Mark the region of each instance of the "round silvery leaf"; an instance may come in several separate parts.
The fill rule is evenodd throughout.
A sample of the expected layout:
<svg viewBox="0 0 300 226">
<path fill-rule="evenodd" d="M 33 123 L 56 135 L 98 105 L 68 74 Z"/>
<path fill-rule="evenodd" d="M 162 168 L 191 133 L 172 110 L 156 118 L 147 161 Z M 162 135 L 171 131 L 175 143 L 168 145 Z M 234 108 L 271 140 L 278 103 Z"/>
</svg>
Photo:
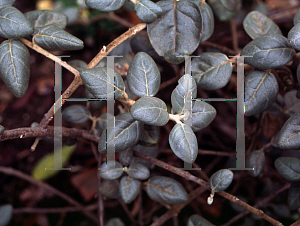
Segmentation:
<svg viewBox="0 0 300 226">
<path fill-rule="evenodd" d="M 135 5 L 135 9 L 137 17 L 143 22 L 145 23 L 149 23 L 155 20 L 156 20 L 158 15 L 162 14 L 162 8 L 157 4 L 156 4 L 149 0 L 137 0 Z"/>
<path fill-rule="evenodd" d="M 300 8 L 299 8 L 294 17 L 293 21 L 294 25 L 297 25 L 300 21 Z"/>
<path fill-rule="evenodd" d="M 131 163 L 133 155 L 133 152 L 131 148 L 129 148 L 125 150 L 120 152 L 119 155 L 119 161 L 123 166 L 127 166 Z"/>
<path fill-rule="evenodd" d="M 277 68 L 282 66 L 288 63 L 292 58 L 294 54 L 294 50 L 287 39 L 281 35 L 270 35 L 266 34 L 258 37 L 246 45 L 243 49 L 241 53 L 245 58 L 245 63 L 262 70 L 269 69 Z"/>
<path fill-rule="evenodd" d="M 5 128 L 4 126 L 0 125 L 0 135 L 4 132 Z"/>
<path fill-rule="evenodd" d="M 276 158 L 274 165 L 275 163 L 275 167 L 280 174 L 282 176 L 286 179 L 290 181 L 299 181 L 300 179 L 300 161 L 298 158 L 290 157 L 281 157 L 277 159 Z"/>
<path fill-rule="evenodd" d="M 188 200 L 188 195 L 187 193 L 181 184 L 175 180 L 171 178 L 162 176 L 156 176 L 151 178 L 150 178 L 148 182 L 147 181 L 146 191 L 149 197 L 154 200 L 154 201 L 172 205 L 173 204 L 182 204 L 187 202 Z"/>
<path fill-rule="evenodd" d="M 1 205 L 0 208 L 0 226 L 4 226 L 8 225 L 8 224 L 10 221 L 12 217 L 13 211 L 13 206 L 10 204 L 4 204 L 6 205 Z"/>
<path fill-rule="evenodd" d="M 270 73 L 263 71 L 259 71 L 257 70 L 250 73 L 245 79 L 245 116 L 251 116 L 260 113 L 270 108 L 275 101 L 278 94 L 279 89 L 277 81 L 274 75 Z"/>
<path fill-rule="evenodd" d="M 120 220 L 122 219 L 117 218 L 113 218 L 109 220 L 105 225 L 106 226 L 125 226 L 125 224 Z"/>
<path fill-rule="evenodd" d="M 14 4 L 15 0 L 0 0 L 0 8 L 3 8 L 8 6 L 12 6 Z"/>
<path fill-rule="evenodd" d="M 203 129 L 209 125 L 214 119 L 216 115 L 216 111 L 214 107 L 207 103 L 202 101 L 198 101 L 196 100 L 194 105 L 192 109 L 191 124 L 192 130 L 195 132 L 199 131 Z"/>
<path fill-rule="evenodd" d="M 148 179 L 150 175 L 150 172 L 148 168 L 141 164 L 137 163 L 132 163 L 127 170 L 128 175 L 133 178 L 135 179 L 142 180 Z"/>
<path fill-rule="evenodd" d="M 212 190 L 216 191 L 214 192 L 219 192 L 223 191 L 228 188 L 231 183 L 233 179 L 233 173 L 231 170 L 225 169 L 223 169 L 218 171 L 211 176 L 209 180 L 209 184 Z"/>
<path fill-rule="evenodd" d="M 145 123 L 144 127 L 144 131 L 138 143 L 145 146 L 154 146 L 158 144 L 160 137 L 160 128 L 156 126 L 146 125 Z"/>
<path fill-rule="evenodd" d="M 117 10 L 122 7 L 125 1 L 126 0 L 85 0 L 86 5 L 91 8 L 96 9 L 103 12 L 109 12 Z"/>
<path fill-rule="evenodd" d="M 296 50 L 300 51 L 300 25 L 299 23 L 297 24 L 289 31 L 288 36 L 289 41 L 290 39 L 290 43 Z"/>
<path fill-rule="evenodd" d="M 120 183 L 119 192 L 120 190 L 121 197 L 126 204 L 130 203 L 136 198 L 140 191 L 140 181 L 137 180 L 129 176 L 125 176 L 121 179 Z"/>
<path fill-rule="evenodd" d="M 164 126 L 169 120 L 169 115 L 167 111 L 167 107 L 165 103 L 160 99 L 155 97 L 142 97 L 135 102 L 131 108 L 130 111 L 131 114 L 134 119 L 144 122 L 145 124 L 157 126 Z"/>
<path fill-rule="evenodd" d="M 196 82 L 199 89 L 210 90 L 214 90 L 222 88 L 229 82 L 232 72 L 232 64 L 229 60 L 225 54 L 219 53 L 209 52 L 205 52 L 207 53 L 203 53 L 198 57 L 194 57 L 192 60 L 192 75 Z"/>
<path fill-rule="evenodd" d="M 191 216 L 190 216 L 187 223 L 187 226 L 214 226 L 214 225 L 201 216 L 196 214 L 195 214 Z"/>
<path fill-rule="evenodd" d="M 77 124 L 82 124 L 86 123 L 89 119 L 91 115 L 90 111 L 84 106 L 82 105 L 73 105 L 64 109 L 62 113 L 62 116 L 66 121 Z"/>
<path fill-rule="evenodd" d="M 103 179 L 112 180 L 119 178 L 123 173 L 123 166 L 118 162 L 113 160 L 109 160 L 111 161 L 104 162 L 101 166 L 99 170 L 100 175 Z"/>
<path fill-rule="evenodd" d="M 299 197 L 300 191 L 300 181 L 294 181 L 296 182 L 292 182 L 290 189 L 289 187 L 288 196 L 288 205 L 291 210 L 295 210 L 299 208 L 300 206 L 300 195 Z"/>
<path fill-rule="evenodd" d="M 119 181 L 117 180 L 106 180 L 102 182 L 99 187 L 99 192 L 104 196 L 112 199 L 116 199 L 120 198 L 119 187 Z"/>
<path fill-rule="evenodd" d="M 246 17 L 243 22 L 244 29 L 251 38 L 254 39 L 262 35 L 268 34 L 271 35 L 282 35 L 282 33 L 278 26 L 270 19 L 266 16 L 260 12 L 256 11 L 251 11 Z"/>
<path fill-rule="evenodd" d="M 254 168 L 254 170 L 248 170 L 249 174 L 253 176 L 254 177 L 258 176 L 261 172 L 264 166 L 265 160 L 265 155 L 263 151 L 256 150 L 256 151 L 251 152 L 251 153 L 246 160 L 246 167 L 249 168 Z"/>
</svg>

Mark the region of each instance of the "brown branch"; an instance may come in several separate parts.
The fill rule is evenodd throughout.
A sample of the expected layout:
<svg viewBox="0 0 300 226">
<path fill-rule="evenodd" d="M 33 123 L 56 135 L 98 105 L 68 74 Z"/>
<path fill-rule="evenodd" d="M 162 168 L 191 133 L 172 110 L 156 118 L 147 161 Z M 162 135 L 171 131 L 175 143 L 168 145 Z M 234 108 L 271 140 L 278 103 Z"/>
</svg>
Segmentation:
<svg viewBox="0 0 300 226">
<path fill-rule="evenodd" d="M 203 155 L 208 155 L 223 156 L 234 156 L 237 154 L 234 152 L 228 152 L 218 151 L 206 150 L 198 149 L 198 154 Z M 172 153 L 174 152 L 170 149 L 163 149 L 159 151 L 162 153 Z"/>
<path fill-rule="evenodd" d="M 209 184 L 203 180 L 191 174 L 187 171 L 185 171 L 170 165 L 157 159 L 153 158 L 142 153 L 136 152 L 135 152 L 137 157 L 138 157 L 154 164 L 158 166 L 176 174 L 186 179 L 194 182 L 204 187 L 208 190 L 211 190 Z M 283 226 L 283 224 L 279 222 L 265 214 L 262 210 L 257 209 L 240 200 L 236 197 L 226 192 L 225 193 L 224 191 L 216 193 L 227 199 L 239 205 L 249 211 L 253 213 L 259 217 L 264 219 L 268 221 L 273 225 L 278 226 Z"/>
<path fill-rule="evenodd" d="M 238 44 L 238 39 L 237 30 L 236 23 L 234 19 L 232 19 L 231 18 L 230 23 L 232 38 L 232 45 L 235 52 L 236 53 L 240 52 L 239 51 Z"/>
<path fill-rule="evenodd" d="M 211 47 L 217 49 L 226 54 L 231 55 L 236 55 L 236 52 L 235 51 L 228 48 L 224 46 L 221 46 L 217 44 L 207 41 L 204 42 L 200 44 L 203 46 L 206 46 Z"/>
<path fill-rule="evenodd" d="M 87 217 L 93 221 L 93 222 L 98 223 L 98 217 L 86 210 L 85 207 L 75 200 L 69 196 L 63 193 L 50 185 L 45 183 L 41 181 L 39 181 L 24 173 L 18 170 L 8 167 L 0 166 L 0 173 L 6 174 L 7 175 L 14 176 L 27 181 L 37 186 L 49 191 L 65 200 L 69 203 L 82 209 L 82 211 Z"/>
</svg>

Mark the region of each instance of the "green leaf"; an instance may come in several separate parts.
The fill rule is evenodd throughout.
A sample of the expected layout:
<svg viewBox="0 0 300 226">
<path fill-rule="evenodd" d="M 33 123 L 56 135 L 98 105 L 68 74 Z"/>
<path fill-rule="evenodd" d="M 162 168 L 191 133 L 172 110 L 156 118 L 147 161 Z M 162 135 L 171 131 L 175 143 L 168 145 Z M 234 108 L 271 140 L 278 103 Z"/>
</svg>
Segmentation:
<svg viewBox="0 0 300 226">
<path fill-rule="evenodd" d="M 199 8 L 195 3 L 187 1 L 178 1 L 169 0 L 165 1 L 159 1 L 157 4 L 163 9 L 163 13 L 153 22 L 147 25 L 147 30 L 151 44 L 155 50 L 159 55 L 164 57 L 167 61 L 173 64 L 178 64 L 184 61 L 185 57 L 176 57 L 178 56 L 191 55 L 197 48 L 200 42 L 200 33 L 202 29 L 201 25 L 202 21 Z"/>
<path fill-rule="evenodd" d="M 161 7 L 157 4 L 156 4 L 149 0 L 137 0 L 135 7 L 137 17 L 143 22 L 145 23 L 149 23 L 152 22 L 157 19 L 157 15 L 158 17 L 163 12 Z"/>
<path fill-rule="evenodd" d="M 138 52 L 135 56 L 132 61 L 128 70 L 127 76 L 128 84 L 129 88 L 133 94 L 140 97 L 147 96 L 152 96 L 156 95 L 159 89 L 161 79 L 159 70 L 158 70 L 157 66 L 153 60 L 148 54 L 142 52 Z"/>
<path fill-rule="evenodd" d="M 202 2 L 199 5 L 200 13 L 202 20 L 202 28 L 200 36 L 200 43 L 201 43 L 209 39 L 213 33 L 214 29 L 214 18 L 212 10 L 208 4 L 204 2 L 200 1 Z"/>
<path fill-rule="evenodd" d="M 120 220 L 122 219 L 117 218 L 113 218 L 109 220 L 105 225 L 106 226 L 125 226 L 125 224 Z"/>
<path fill-rule="evenodd" d="M 142 97 L 135 102 L 131 108 L 130 111 L 131 114 L 134 119 L 144 122 L 145 124 L 157 126 L 164 126 L 169 120 L 169 114 L 167 111 L 167 107 L 165 103 L 160 99 L 155 97 Z"/>
<path fill-rule="evenodd" d="M 194 105 L 192 109 L 191 124 L 192 130 L 195 132 L 199 131 L 205 128 L 206 127 L 213 121 L 216 116 L 216 111 L 214 107 L 207 103 L 202 101 L 198 101 L 196 100 Z"/>
<path fill-rule="evenodd" d="M 120 152 L 119 155 L 119 161 L 123 166 L 127 166 L 131 163 L 133 155 L 133 150 L 130 148 L 129 148 L 125 150 Z"/>
<path fill-rule="evenodd" d="M 279 89 L 277 81 L 274 75 L 270 73 L 263 71 L 259 71 L 257 70 L 250 73 L 245 79 L 245 116 L 251 116 L 260 113 L 270 108 L 275 101 L 278 94 Z"/>
<path fill-rule="evenodd" d="M 120 190 L 121 197 L 126 204 L 128 204 L 130 203 L 136 198 L 140 191 L 140 181 L 137 180 L 129 176 L 125 176 L 121 179 L 120 183 L 119 192 Z"/>
<path fill-rule="evenodd" d="M 290 30 L 288 34 L 288 38 L 292 47 L 293 47 L 297 50 L 300 51 L 300 40 L 299 42 L 300 36 L 300 25 L 299 23 L 297 24 Z"/>
<path fill-rule="evenodd" d="M 196 160 L 198 153 L 198 146 L 197 139 L 195 135 L 190 126 L 186 125 L 182 123 L 179 123 L 174 126 L 169 135 L 169 141 L 171 148 L 176 156 L 188 163 L 192 163 Z"/>
<path fill-rule="evenodd" d="M 233 173 L 231 170 L 225 169 L 221 169 L 212 175 L 209 180 L 209 184 L 212 190 L 216 191 L 214 192 L 219 192 L 223 191 L 228 188 L 231 183 L 233 179 Z"/>
<path fill-rule="evenodd" d="M 222 88 L 229 82 L 232 72 L 232 64 L 229 60 L 225 54 L 211 52 L 201 53 L 200 57 L 196 57 L 192 59 L 192 75 L 196 82 L 199 89 L 210 90 L 214 90 Z"/>
<path fill-rule="evenodd" d="M 289 149 L 296 150 L 300 149 L 300 112 L 296 113 L 287 120 L 281 130 L 279 138 L 278 143 L 279 148 L 284 149 Z"/>
<path fill-rule="evenodd" d="M 122 165 L 118 162 L 113 160 L 109 160 L 109 161 L 103 163 L 100 168 L 99 171 L 100 176 L 104 179 L 111 180 L 117 179 L 118 178 L 123 174 L 123 170 L 124 170 Z"/>
<path fill-rule="evenodd" d="M 156 158 L 158 153 L 158 146 L 150 147 L 143 146 L 139 145 L 137 145 L 132 149 L 138 152 L 142 153 L 151 157 Z M 131 164 L 135 163 L 139 163 L 144 165 L 149 168 L 153 165 L 149 162 L 145 160 L 135 157 L 133 157 Z"/>
<path fill-rule="evenodd" d="M 87 122 L 90 118 L 91 114 L 90 112 L 85 106 L 81 105 L 71 105 L 63 110 L 62 115 L 62 116 L 66 121 L 77 124 L 83 124 Z"/>
<path fill-rule="evenodd" d="M 147 181 L 146 191 L 149 197 L 153 200 L 161 203 L 173 205 L 174 204 L 182 204 L 187 202 L 188 200 L 188 195 L 187 193 L 181 184 L 175 180 L 171 178 L 162 176 L 156 176 L 151 178 L 150 178 L 148 182 Z"/>
<path fill-rule="evenodd" d="M 160 128 L 156 126 L 146 125 L 145 123 L 144 127 L 144 131 L 138 143 L 145 146 L 154 146 L 158 144 L 160 137 Z"/>
<path fill-rule="evenodd" d="M 248 170 L 249 174 L 253 176 L 253 177 L 257 177 L 261 172 L 264 166 L 265 162 L 265 155 L 263 151 L 256 150 L 256 151 L 251 152 L 251 153 L 246 160 L 246 167 L 249 168 L 254 168 L 254 170 Z"/>
<path fill-rule="evenodd" d="M 30 22 L 24 15 L 24 14 L 14 7 L 10 6 L 6 6 L 8 7 L 0 8 L 0 36 L 4 38 L 13 39 L 19 39 L 27 36 L 32 34 L 33 32 L 33 28 Z"/>
<path fill-rule="evenodd" d="M 133 178 L 135 179 L 142 180 L 148 179 L 150 175 L 150 172 L 148 168 L 141 164 L 137 163 L 131 163 L 127 171 L 128 175 Z"/>
<path fill-rule="evenodd" d="M 0 125 L 0 135 L 4 132 L 5 128 L 4 126 Z"/>
<path fill-rule="evenodd" d="M 246 45 L 243 49 L 241 53 L 245 58 L 245 63 L 262 70 L 267 69 L 271 69 L 280 67 L 288 63 L 292 58 L 294 54 L 294 50 L 287 39 L 281 35 L 262 35 L 252 41 Z"/>
<path fill-rule="evenodd" d="M 299 8 L 295 15 L 293 20 L 294 26 L 298 24 L 300 21 L 300 8 Z"/>
<path fill-rule="evenodd" d="M 214 13 L 220 21 L 228 21 L 233 18 L 241 7 L 241 2 L 240 0 L 236 0 L 234 1 L 236 6 L 236 9 L 238 10 L 232 11 L 225 7 L 227 6 L 221 3 L 223 2 L 220 0 L 209 0 L 208 3 L 211 7 Z M 229 6 L 229 8 L 233 8 L 231 7 Z"/>
<path fill-rule="evenodd" d="M 275 160 L 275 167 L 280 174 L 282 176 L 286 179 L 290 181 L 296 181 L 300 180 L 300 161 L 298 158 L 290 157 L 281 157 Z"/>
<path fill-rule="evenodd" d="M 297 182 L 292 182 L 290 189 L 289 187 L 288 196 L 288 205 L 291 210 L 295 210 L 299 208 L 300 206 L 300 181 L 295 181 Z"/>
<path fill-rule="evenodd" d="M 112 199 L 116 199 L 120 198 L 119 187 L 119 181 L 117 180 L 105 180 L 100 184 L 99 188 L 99 192 L 104 196 Z"/>
<path fill-rule="evenodd" d="M 12 6 L 14 4 L 15 0 L 0 0 L 0 8 L 3 8 L 8 6 Z"/>
<path fill-rule="evenodd" d="M 187 226 L 214 226 L 214 225 L 201 216 L 196 214 L 195 214 L 191 216 L 190 216 L 188 220 Z"/>
<path fill-rule="evenodd" d="M 74 36 L 63 30 L 54 25 L 48 25 L 43 27 L 39 30 L 38 34 L 34 35 L 33 40 L 34 43 L 47 50 L 78 50 L 83 48 L 84 46 L 82 41 Z"/>
<path fill-rule="evenodd" d="M 256 11 L 252 11 L 247 15 L 243 22 L 243 26 L 248 35 L 253 39 L 254 39 L 262 35 L 268 34 L 269 35 L 282 35 L 282 33 L 279 27 L 270 19 L 266 16 L 260 12 Z"/>
<path fill-rule="evenodd" d="M 107 150 L 106 145 L 108 146 L 110 145 L 114 145 L 114 148 L 115 152 L 118 152 L 126 149 L 136 144 L 138 141 L 143 132 L 143 123 L 132 118 L 131 114 L 129 113 L 125 113 L 115 117 L 115 125 L 112 120 L 111 122 L 113 123 L 108 123 L 108 127 L 110 132 L 112 133 L 107 134 L 107 129 L 103 131 L 98 146 L 98 151 L 102 154 L 106 154 Z"/>
<path fill-rule="evenodd" d="M 68 20 L 67 16 L 61 13 L 49 10 L 34 10 L 36 11 L 32 11 L 25 13 L 25 15 L 34 27 L 34 35 L 38 33 L 39 33 L 40 29 L 48 25 L 54 25 L 63 30 L 67 26 Z"/>
<path fill-rule="evenodd" d="M 37 164 L 33 167 L 32 174 L 33 178 L 37 179 L 42 181 L 54 176 L 61 171 L 57 170 L 46 170 L 46 168 L 54 168 L 54 155 L 55 149 L 54 152 L 50 153 L 46 155 L 41 159 L 37 162 Z M 62 167 L 66 166 L 66 165 L 70 158 L 72 154 L 75 150 L 76 149 L 76 145 L 72 145 L 74 146 L 63 146 L 62 149 Z"/>
<path fill-rule="evenodd" d="M 125 1 L 126 0 L 85 0 L 87 6 L 91 8 L 96 9 L 103 12 L 109 12 L 117 10 L 122 7 Z"/>
<path fill-rule="evenodd" d="M 125 85 L 123 80 L 121 76 L 118 72 L 114 71 L 115 81 L 114 79 L 114 84 L 110 83 L 107 82 L 107 70 L 111 70 L 104 67 L 96 67 L 98 68 L 85 69 L 80 72 L 80 75 L 86 87 L 89 91 L 91 93 L 97 98 L 99 99 L 103 98 L 104 99 L 109 98 L 106 100 L 113 100 L 112 95 L 114 95 L 114 99 L 117 99 L 122 96 L 122 92 L 125 92 Z M 113 93 L 107 93 L 107 86 L 111 86 L 115 89 Z"/>
<path fill-rule="evenodd" d="M 6 205 L 1 205 L 0 208 L 0 226 L 4 226 L 8 225 L 12 217 L 13 213 L 13 206 L 10 204 L 4 204 Z"/>
<path fill-rule="evenodd" d="M 193 99 L 197 97 L 197 86 L 195 81 L 192 77 L 191 75 L 185 74 L 187 75 L 183 75 L 178 81 L 178 84 L 171 94 L 171 101 L 174 111 L 180 114 L 183 112 L 185 105 L 185 97 L 193 95 L 192 96 L 191 98 Z"/>
<path fill-rule="evenodd" d="M 86 68 L 87 64 L 85 61 L 81 60 L 70 60 L 72 61 L 68 61 L 68 64 L 73 67 L 80 71 Z"/>
<path fill-rule="evenodd" d="M 25 94 L 28 88 L 30 73 L 30 55 L 28 50 L 21 42 L 17 40 L 13 40 L 9 39 L 10 40 L 3 41 L 0 46 L 0 76 L 3 81 L 7 86 L 10 91 L 12 92 L 15 97 L 20 98 Z"/>
</svg>

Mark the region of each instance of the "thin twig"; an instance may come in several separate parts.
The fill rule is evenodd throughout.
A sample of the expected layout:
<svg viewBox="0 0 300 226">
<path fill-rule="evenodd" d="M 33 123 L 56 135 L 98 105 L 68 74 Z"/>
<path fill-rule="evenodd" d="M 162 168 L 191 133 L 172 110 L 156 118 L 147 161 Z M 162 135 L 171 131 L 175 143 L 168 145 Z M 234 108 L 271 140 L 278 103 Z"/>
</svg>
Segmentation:
<svg viewBox="0 0 300 226">
<path fill-rule="evenodd" d="M 218 45 L 218 44 L 207 41 L 204 42 L 200 44 L 203 46 L 206 46 L 211 47 L 217 49 L 226 54 L 232 55 L 236 55 L 236 52 L 235 51 L 228 48 L 227 47 Z"/>
<path fill-rule="evenodd" d="M 137 223 L 137 222 L 133 217 L 128 209 L 126 205 L 123 201 L 124 200 L 120 199 L 118 200 L 121 205 L 123 209 L 126 213 L 132 223 L 136 225 Z"/>
<path fill-rule="evenodd" d="M 237 32 L 236 23 L 234 19 L 232 19 L 231 18 L 230 23 L 232 38 L 232 42 L 233 48 L 236 54 L 237 53 L 239 52 L 238 43 L 238 37 Z"/>
<path fill-rule="evenodd" d="M 178 80 L 179 78 L 180 80 L 181 75 L 177 75 L 177 76 L 171 79 L 169 79 L 169 80 L 162 83 L 161 84 L 159 88 L 159 90 L 161 90 L 167 87 L 168 86 L 173 84 L 177 82 Z"/>
<path fill-rule="evenodd" d="M 100 192 L 98 188 L 98 206 L 99 218 L 100 226 L 104 226 L 104 206 L 102 194 Z M 102 163 L 101 159 L 102 157 L 101 155 L 97 155 L 98 168 L 99 169 Z M 98 175 L 97 174 L 98 182 L 98 187 L 100 187 L 101 183 L 101 179 L 100 172 L 98 169 Z M 91 147 L 93 151 L 93 152 L 97 152 L 97 149 L 94 143 L 91 142 Z"/>
</svg>

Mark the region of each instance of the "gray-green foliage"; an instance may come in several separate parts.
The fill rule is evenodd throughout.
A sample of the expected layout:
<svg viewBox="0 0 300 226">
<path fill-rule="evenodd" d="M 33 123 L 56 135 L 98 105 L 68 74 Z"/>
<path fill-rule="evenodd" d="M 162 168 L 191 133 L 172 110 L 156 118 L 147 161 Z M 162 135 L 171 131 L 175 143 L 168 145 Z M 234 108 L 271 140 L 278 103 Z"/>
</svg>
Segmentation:
<svg viewBox="0 0 300 226">
<path fill-rule="evenodd" d="M 137 0 L 135 7 L 137 17 L 143 22 L 148 23 L 152 22 L 163 12 L 161 7 L 157 4 L 156 4 L 149 0 Z"/>
<path fill-rule="evenodd" d="M 245 115 L 250 116 L 261 113 L 269 108 L 275 101 L 278 94 L 279 89 L 277 81 L 274 75 L 265 71 L 261 71 L 255 70 L 248 75 L 245 79 Z"/>
<path fill-rule="evenodd" d="M 284 98 L 283 98 L 286 109 L 285 112 L 287 116 L 291 116 L 295 113 L 300 111 L 300 99 L 296 97 L 297 92 L 296 90 L 292 90 L 286 93 L 285 92 Z"/>
<path fill-rule="evenodd" d="M 10 204 L 4 204 L 6 205 L 1 205 L 0 208 L 0 226 L 4 226 L 8 225 L 8 224 L 10 221 L 12 217 L 13 213 L 13 206 Z"/>
<path fill-rule="evenodd" d="M 199 5 L 200 12 L 202 20 L 202 27 L 200 39 L 200 43 L 201 43 L 209 39 L 213 33 L 214 29 L 214 18 L 212 10 L 208 4 L 202 1 L 201 1 Z"/>
<path fill-rule="evenodd" d="M 187 226 L 214 226 L 214 225 L 201 216 L 197 214 L 193 214 L 195 215 L 190 216 L 187 223 Z"/>
<path fill-rule="evenodd" d="M 158 144 L 160 137 L 160 128 L 156 126 L 148 125 L 144 124 L 144 131 L 138 143 L 145 146 L 154 146 Z"/>
<path fill-rule="evenodd" d="M 89 119 L 91 115 L 90 111 L 84 106 L 82 105 L 71 105 L 63 110 L 62 115 L 62 116 L 66 121 L 77 124 L 81 124 L 86 123 Z"/>
<path fill-rule="evenodd" d="M 139 145 L 137 145 L 132 149 L 138 152 L 142 153 L 151 157 L 156 158 L 158 153 L 158 146 L 150 147 Z M 133 163 L 139 163 L 144 165 L 149 168 L 153 165 L 149 162 L 145 160 L 135 157 L 133 157 L 132 162 Z"/>
<path fill-rule="evenodd" d="M 0 36 L 5 38 L 12 39 L 19 39 L 28 36 L 32 34 L 34 30 L 32 25 L 28 19 L 19 10 L 12 6 L 8 6 L 6 7 L 0 8 Z"/>
<path fill-rule="evenodd" d="M 294 17 L 293 21 L 294 25 L 298 24 L 300 21 L 300 8 L 299 8 Z"/>
<path fill-rule="evenodd" d="M 140 181 L 137 180 L 129 176 L 125 176 L 121 179 L 120 184 L 119 191 L 121 195 L 121 197 L 126 204 L 130 203 L 136 198 L 140 191 Z"/>
<path fill-rule="evenodd" d="M 248 171 L 251 175 L 255 177 L 259 175 L 261 172 L 264 166 L 265 160 L 265 155 L 263 151 L 256 150 L 252 152 L 251 153 L 246 160 L 246 168 L 254 168 L 254 170 L 248 170 Z"/>
<path fill-rule="evenodd" d="M 300 161 L 298 158 L 290 157 L 281 157 L 275 160 L 275 166 L 277 170 L 280 174 L 282 176 L 286 179 L 292 181 L 299 181 L 300 179 Z"/>
<path fill-rule="evenodd" d="M 198 101 L 196 100 L 194 105 L 192 109 L 191 122 L 191 126 L 193 131 L 196 132 L 201 130 L 208 126 L 214 119 L 217 113 L 214 107 L 207 103 L 202 101 Z"/>
<path fill-rule="evenodd" d="M 119 155 L 119 161 L 123 166 L 127 166 L 131 163 L 133 155 L 133 152 L 131 148 L 129 148 L 125 150 L 120 152 Z"/>
<path fill-rule="evenodd" d="M 148 179 L 150 175 L 150 173 L 149 169 L 145 166 L 141 164 L 137 163 L 132 163 L 127 170 L 128 175 L 133 178 L 135 179 L 142 180 Z"/>
<path fill-rule="evenodd" d="M 150 178 L 148 182 L 147 181 L 146 191 L 149 197 L 155 201 L 160 202 L 166 204 L 182 204 L 187 202 L 188 200 L 188 195 L 187 193 L 181 184 L 175 180 L 171 178 L 162 176 L 157 176 Z"/>
<path fill-rule="evenodd" d="M 123 3 L 124 5 L 125 0 L 85 0 L 86 5 L 91 8 L 96 9 L 100 11 L 107 12 L 109 12 L 117 10 L 122 7 Z"/>
<path fill-rule="evenodd" d="M 122 96 L 122 92 L 126 91 L 125 90 L 125 85 L 123 80 L 120 74 L 116 71 L 112 72 L 114 74 L 115 78 L 114 83 L 107 82 L 108 80 L 107 76 L 108 78 L 107 70 L 111 70 L 104 67 L 95 67 L 97 68 L 85 69 L 80 72 L 80 75 L 86 87 L 89 91 L 91 93 L 97 98 L 111 100 L 116 99 Z M 107 92 L 107 90 L 112 90 L 112 92 Z"/>
<path fill-rule="evenodd" d="M 118 218 L 113 218 L 109 220 L 105 225 L 106 226 L 125 226 L 125 224 Z"/>
<path fill-rule="evenodd" d="M 254 39 L 262 35 L 268 34 L 269 35 L 282 35 L 282 33 L 278 26 L 270 19 L 266 16 L 260 12 L 256 11 L 251 11 L 246 17 L 243 22 L 244 29 L 251 38 Z"/>
<path fill-rule="evenodd" d="M 29 83 L 30 71 L 30 55 L 28 50 L 21 42 L 17 40 L 13 40 L 9 39 L 10 40 L 3 41 L 0 46 L 0 76 L 3 81 L 16 98 L 21 98 L 25 94 L 28 88 Z"/>
<path fill-rule="evenodd" d="M 143 97 L 141 98 L 135 102 L 135 104 L 131 107 L 130 112 L 133 118 L 140 121 L 144 122 L 145 124 L 157 126 L 164 126 L 169 120 L 169 115 L 167 111 L 167 107 L 165 103 L 160 99 L 155 97 Z"/>
<path fill-rule="evenodd" d="M 225 169 L 221 169 L 212 175 L 209 180 L 209 184 L 212 190 L 216 191 L 214 192 L 219 192 L 223 191 L 228 188 L 231 183 L 233 179 L 233 173 L 231 170 Z"/>
<path fill-rule="evenodd" d="M 99 171 L 100 176 L 104 179 L 111 180 L 119 178 L 123 173 L 123 166 L 118 162 L 113 160 L 109 160 L 109 161 L 103 163 L 100 168 Z"/>
<path fill-rule="evenodd" d="M 192 75 L 196 82 L 199 89 L 210 90 L 214 90 L 219 89 L 225 86 L 229 82 L 232 72 L 232 63 L 228 59 L 226 55 L 221 53 L 207 52 L 202 54 L 198 57 L 194 57 L 192 60 Z"/>
<path fill-rule="evenodd" d="M 235 0 L 231 1 L 225 0 L 209 0 L 208 3 L 211 7 L 213 11 L 217 17 L 220 21 L 227 21 L 233 18 L 241 7 L 241 0 Z"/>
<path fill-rule="evenodd" d="M 116 152 L 122 151 L 136 144 L 143 132 L 143 123 L 133 118 L 130 113 L 125 113 L 119 115 L 115 117 L 115 123 L 112 121 L 108 123 L 107 128 L 109 129 L 105 129 L 102 134 L 98 145 L 98 149 L 101 154 L 105 154 L 107 150 L 107 146 L 110 146 Z"/>
<path fill-rule="evenodd" d="M 179 123 L 174 126 L 169 135 L 169 141 L 171 148 L 176 156 L 188 163 L 191 163 L 195 161 L 197 157 L 198 153 L 198 146 L 197 139 L 191 127 L 182 123 Z"/>
<path fill-rule="evenodd" d="M 161 79 L 160 73 L 155 63 L 151 57 L 147 54 L 143 52 L 138 52 L 135 56 L 132 61 L 128 70 L 127 77 L 129 89 L 131 90 L 133 94 L 140 97 L 147 96 L 152 96 L 156 95 L 159 89 L 159 87 Z"/>
<path fill-rule="evenodd" d="M 278 146 L 283 149 L 300 149 L 300 112 L 299 112 L 297 113 L 296 113 L 288 119 L 282 128 L 280 132 L 280 136 L 278 142 Z"/>
<path fill-rule="evenodd" d="M 163 13 L 153 22 L 147 25 L 147 30 L 151 43 L 158 55 L 162 56 L 169 62 L 174 64 L 178 64 L 184 61 L 184 57 L 177 57 L 180 56 L 189 55 L 193 53 L 197 48 L 200 42 L 201 22 L 202 19 L 200 13 L 199 7 L 195 3 L 187 1 L 178 1 L 168 0 L 166 1 L 159 1 L 157 4 L 163 9 Z"/>
<path fill-rule="evenodd" d="M 70 60 L 72 61 L 68 61 L 68 64 L 73 67 L 77 69 L 79 71 L 80 71 L 86 68 L 87 64 L 85 61 L 81 60 Z"/>
<path fill-rule="evenodd" d="M 300 206 L 300 181 L 294 181 L 296 182 L 292 182 L 290 189 L 289 187 L 288 198 L 288 205 L 291 210 L 295 210 L 299 208 Z"/>
<path fill-rule="evenodd" d="M 99 187 L 99 192 L 104 196 L 112 199 L 116 199 L 120 198 L 119 187 L 119 181 L 115 179 L 113 180 L 106 180 L 102 181 Z"/>
<path fill-rule="evenodd" d="M 300 40 L 299 42 L 300 36 L 300 25 L 299 23 L 297 24 L 290 30 L 288 34 L 288 38 L 290 42 L 290 43 L 295 49 L 299 51 L 300 49 Z"/>
<path fill-rule="evenodd" d="M 246 45 L 243 49 L 241 53 L 245 58 L 245 63 L 262 70 L 269 69 L 277 68 L 282 66 L 286 64 L 291 60 L 293 56 L 295 51 L 291 46 L 287 38 L 286 38 L 281 35 L 270 35 L 266 34 L 258 37 Z"/>
<path fill-rule="evenodd" d="M 0 0 L 0 8 L 2 8 L 13 5 L 15 1 L 16 0 Z"/>
</svg>

